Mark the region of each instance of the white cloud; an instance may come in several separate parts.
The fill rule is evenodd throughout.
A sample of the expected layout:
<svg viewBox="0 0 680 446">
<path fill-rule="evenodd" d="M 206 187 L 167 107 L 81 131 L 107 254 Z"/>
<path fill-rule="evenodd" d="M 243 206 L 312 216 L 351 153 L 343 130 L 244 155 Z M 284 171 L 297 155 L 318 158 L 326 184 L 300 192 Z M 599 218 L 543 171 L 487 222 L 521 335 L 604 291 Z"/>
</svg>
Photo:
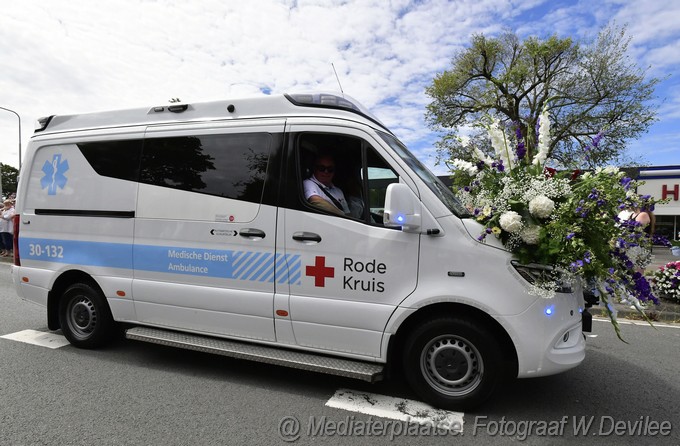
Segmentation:
<svg viewBox="0 0 680 446">
<path fill-rule="evenodd" d="M 33 121 L 40 116 L 163 104 L 172 96 L 191 102 L 239 96 L 307 90 L 340 90 L 330 63 L 334 63 L 344 91 L 368 107 L 429 164 L 436 135 L 425 126 L 424 113 L 429 100 L 423 91 L 437 73 L 447 68 L 454 53 L 468 44 L 472 33 L 495 34 L 507 26 L 526 34 L 546 35 L 553 32 L 578 37 L 595 30 L 612 17 L 628 23 L 635 37 L 633 55 L 666 71 L 678 68 L 678 6 L 668 6 L 662 11 L 653 0 L 634 2 L 606 1 L 594 9 L 591 1 L 545 0 L 389 0 L 255 0 L 246 2 L 147 0 L 103 0 L 95 3 L 84 0 L 26 0 L 3 3 L 3 25 L 0 29 L 0 59 L 10 62 L 0 75 L 1 106 L 18 111 L 22 117 L 24 146 L 31 134 Z M 0 161 L 17 166 L 16 117 L 0 110 Z M 661 41 L 652 34 L 658 30 Z"/>
</svg>

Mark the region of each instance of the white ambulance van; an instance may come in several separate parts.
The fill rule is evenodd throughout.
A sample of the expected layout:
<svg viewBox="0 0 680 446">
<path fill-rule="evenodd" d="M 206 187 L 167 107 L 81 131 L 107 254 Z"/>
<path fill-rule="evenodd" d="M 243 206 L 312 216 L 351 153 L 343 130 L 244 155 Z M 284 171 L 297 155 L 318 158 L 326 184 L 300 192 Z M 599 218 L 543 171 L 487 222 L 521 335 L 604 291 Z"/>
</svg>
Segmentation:
<svg viewBox="0 0 680 446">
<path fill-rule="evenodd" d="M 580 288 L 566 284 L 551 300 L 529 294 L 531 283 L 543 270 L 539 265 L 518 265 L 501 245 L 476 241 L 482 229 L 438 178 L 426 169 L 389 130 L 355 101 L 330 94 L 292 94 L 194 104 L 175 104 L 139 109 L 45 118 L 30 141 L 20 177 L 15 220 L 15 256 L 12 277 L 21 298 L 46 306 L 48 327 L 62 332 L 75 347 L 97 348 L 123 330 L 127 338 L 373 381 L 391 372 L 401 372 L 418 396 L 436 407 L 462 409 L 481 404 L 506 377 L 538 377 L 562 372 L 580 364 L 586 354 L 582 323 L 583 295 Z M 320 154 L 334 160 L 332 182 L 356 208 L 349 214 L 319 209 L 304 198 L 303 181 L 314 174 Z"/>
</svg>

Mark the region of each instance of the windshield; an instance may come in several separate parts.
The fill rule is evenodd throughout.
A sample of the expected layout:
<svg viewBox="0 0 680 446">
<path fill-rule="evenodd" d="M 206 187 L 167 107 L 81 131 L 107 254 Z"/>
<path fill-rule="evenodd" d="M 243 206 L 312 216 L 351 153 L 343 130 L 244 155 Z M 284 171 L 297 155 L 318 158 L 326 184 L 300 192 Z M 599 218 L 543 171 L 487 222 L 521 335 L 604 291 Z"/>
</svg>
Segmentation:
<svg viewBox="0 0 680 446">
<path fill-rule="evenodd" d="M 428 187 L 433 192 L 438 196 L 451 212 L 462 218 L 470 216 L 469 212 L 455 196 L 451 190 L 442 183 L 442 181 L 431 172 L 397 139 L 392 135 L 379 131 L 377 132 L 382 138 L 399 156 Z"/>
</svg>

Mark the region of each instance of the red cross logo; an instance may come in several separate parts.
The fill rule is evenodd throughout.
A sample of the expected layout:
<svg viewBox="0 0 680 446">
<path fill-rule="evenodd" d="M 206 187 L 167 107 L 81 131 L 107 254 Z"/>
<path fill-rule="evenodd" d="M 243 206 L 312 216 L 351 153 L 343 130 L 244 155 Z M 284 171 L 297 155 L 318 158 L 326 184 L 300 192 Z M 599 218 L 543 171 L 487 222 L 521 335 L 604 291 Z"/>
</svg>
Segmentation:
<svg viewBox="0 0 680 446">
<path fill-rule="evenodd" d="M 315 287 L 325 287 L 325 278 L 334 278 L 334 268 L 325 266 L 325 257 L 321 256 L 315 256 L 315 266 L 306 266 L 306 275 L 315 277 Z"/>
</svg>

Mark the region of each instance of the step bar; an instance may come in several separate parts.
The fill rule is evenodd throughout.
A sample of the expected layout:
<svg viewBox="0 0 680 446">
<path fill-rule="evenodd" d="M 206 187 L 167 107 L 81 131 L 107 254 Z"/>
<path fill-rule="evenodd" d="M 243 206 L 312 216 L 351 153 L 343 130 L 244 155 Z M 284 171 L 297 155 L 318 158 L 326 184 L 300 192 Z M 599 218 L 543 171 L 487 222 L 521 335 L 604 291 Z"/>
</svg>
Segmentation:
<svg viewBox="0 0 680 446">
<path fill-rule="evenodd" d="M 127 339 L 146 342 L 242 359 L 305 370 L 318 372 L 372 382 L 380 381 L 383 377 L 384 364 L 378 364 L 285 349 L 234 341 L 218 338 L 148 327 L 134 327 L 126 331 L 125 335 Z"/>
</svg>

